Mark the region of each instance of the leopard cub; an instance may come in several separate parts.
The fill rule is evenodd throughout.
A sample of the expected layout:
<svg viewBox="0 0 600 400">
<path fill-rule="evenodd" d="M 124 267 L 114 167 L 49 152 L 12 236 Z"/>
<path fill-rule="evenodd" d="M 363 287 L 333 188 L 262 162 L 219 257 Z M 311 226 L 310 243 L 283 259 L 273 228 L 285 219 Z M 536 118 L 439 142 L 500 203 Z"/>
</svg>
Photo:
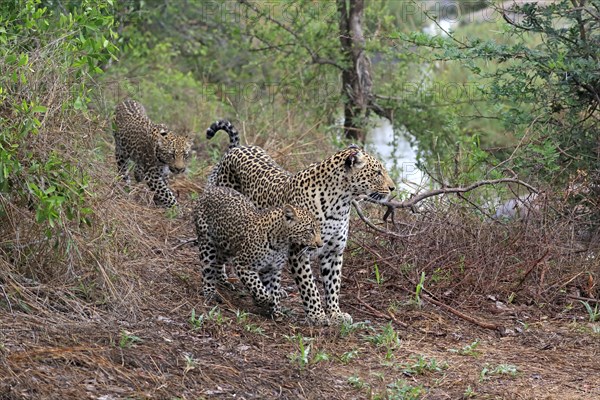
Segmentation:
<svg viewBox="0 0 600 400">
<path fill-rule="evenodd" d="M 194 217 L 203 272 L 203 294 L 208 301 L 215 297 L 215 285 L 222 276 L 220 267 L 228 260 L 232 261 L 239 279 L 250 292 L 257 304 L 269 307 L 271 314 L 275 317 L 281 317 L 281 311 L 279 303 L 282 293 L 280 285 L 281 279 L 281 271 L 288 257 L 290 245 L 311 249 L 321 247 L 320 227 L 313 214 L 303 208 L 287 205 L 264 210 L 260 210 L 245 196 L 230 188 L 207 185 L 194 206 Z"/>
<path fill-rule="evenodd" d="M 177 204 L 175 196 L 167 183 L 168 169 L 174 174 L 183 172 L 186 168 L 187 159 L 190 155 L 192 142 L 186 137 L 178 135 L 170 131 L 165 125 L 152 122 L 147 115 L 143 105 L 133 100 L 125 100 L 116 107 L 114 121 L 115 156 L 117 163 L 118 172 L 127 183 L 129 182 L 128 169 L 129 160 L 135 163 L 134 175 L 137 182 L 145 181 L 154 194 L 154 202 L 161 206 L 171 207 Z"/>
</svg>

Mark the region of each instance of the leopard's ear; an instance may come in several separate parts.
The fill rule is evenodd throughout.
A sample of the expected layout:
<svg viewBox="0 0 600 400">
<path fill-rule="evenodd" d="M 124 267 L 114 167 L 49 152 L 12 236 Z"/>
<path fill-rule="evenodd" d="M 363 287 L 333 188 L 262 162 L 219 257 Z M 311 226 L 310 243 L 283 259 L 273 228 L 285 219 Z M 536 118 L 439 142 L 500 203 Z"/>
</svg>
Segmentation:
<svg viewBox="0 0 600 400">
<path fill-rule="evenodd" d="M 345 162 L 345 167 L 347 171 L 356 170 L 360 169 L 365 166 L 366 162 L 366 158 L 364 153 L 357 147 L 351 146 L 352 151 L 347 155 Z"/>
<path fill-rule="evenodd" d="M 296 221 L 298 217 L 294 209 L 291 205 L 287 204 L 285 205 L 284 206 L 284 216 L 287 222 L 291 222 Z"/>
<path fill-rule="evenodd" d="M 164 128 L 161 128 L 159 132 L 161 136 L 166 137 L 168 134 L 169 133 L 167 129 L 163 127 Z"/>
</svg>

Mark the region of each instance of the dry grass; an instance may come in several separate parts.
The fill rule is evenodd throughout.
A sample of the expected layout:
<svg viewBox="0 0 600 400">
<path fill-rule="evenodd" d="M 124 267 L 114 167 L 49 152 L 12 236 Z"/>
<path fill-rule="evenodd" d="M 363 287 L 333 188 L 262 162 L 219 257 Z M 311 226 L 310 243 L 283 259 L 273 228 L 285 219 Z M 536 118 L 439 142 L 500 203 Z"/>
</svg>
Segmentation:
<svg viewBox="0 0 600 400">
<path fill-rule="evenodd" d="M 47 137 L 77 138 L 61 142 L 73 161 L 91 175 L 88 202 L 93 212 L 90 226 L 64 220 L 47 238 L 44 226 L 36 225 L 32 209 L 1 194 L 0 267 L 0 399 L 243 398 L 319 399 L 324 398 L 404 398 L 458 399 L 473 391 L 477 398 L 535 398 L 586 399 L 600 396 L 596 379 L 600 371 L 597 325 L 589 323 L 581 304 L 566 294 L 598 298 L 599 263 L 589 255 L 598 253 L 597 247 L 581 248 L 565 219 L 530 220 L 505 224 L 482 221 L 462 206 L 449 211 L 397 212 L 397 232 L 414 235 L 401 240 L 370 231 L 358 218 L 353 219 L 345 263 L 341 304 L 359 323 L 352 326 L 317 328 L 306 325 L 297 290 L 286 273 L 283 286 L 292 293 L 284 303 L 290 317 L 280 324 L 268 319 L 253 305 L 247 292 L 222 290 L 225 301 L 217 310 L 205 306 L 199 289 L 201 277 L 195 248 L 184 242 L 194 236 L 189 211 L 194 192 L 201 189 L 206 169 L 175 180 L 173 186 L 183 206 L 179 216 L 154 207 L 145 185 L 136 185 L 127 193 L 115 177 L 106 118 L 48 126 Z M 298 145 L 267 135 L 256 138 L 276 159 L 291 170 L 323 158 L 311 145 Z M 420 307 L 415 302 L 415 286 L 425 271 L 424 294 L 466 314 L 502 325 L 503 331 L 486 330 L 424 300 Z M 318 135 L 317 129 L 281 121 L 280 125 L 306 133 L 303 143 Z M 192 310 L 205 319 L 195 327 L 190 321 Z M 388 322 L 400 340 L 385 339 Z M 303 363 L 300 340 L 311 349 Z M 375 222 L 382 211 L 374 207 L 367 210 Z M 381 281 L 375 280 L 374 265 L 378 265 Z M 207 157 L 202 146 L 195 157 Z M 463 351 L 476 341 L 474 352 Z"/>
<path fill-rule="evenodd" d="M 413 291 L 423 272 L 426 276 L 426 288 L 436 296 L 457 304 L 478 303 L 486 296 L 492 296 L 507 302 L 543 305 L 549 313 L 561 312 L 566 300 L 565 293 L 597 299 L 600 293 L 598 282 L 600 263 L 597 256 L 600 245 L 597 235 L 598 226 L 585 225 L 566 216 L 566 205 L 561 202 L 548 200 L 540 211 L 526 219 L 511 221 L 500 221 L 478 216 L 468 203 L 448 197 L 434 207 L 426 207 L 416 213 L 409 211 L 396 211 L 395 226 L 391 221 L 381 226 L 404 235 L 404 240 L 367 231 L 362 223 L 355 223 L 350 250 L 365 268 L 377 263 L 382 272 L 404 277 L 404 290 Z M 382 213 L 376 207 L 371 207 L 375 219 Z"/>
</svg>

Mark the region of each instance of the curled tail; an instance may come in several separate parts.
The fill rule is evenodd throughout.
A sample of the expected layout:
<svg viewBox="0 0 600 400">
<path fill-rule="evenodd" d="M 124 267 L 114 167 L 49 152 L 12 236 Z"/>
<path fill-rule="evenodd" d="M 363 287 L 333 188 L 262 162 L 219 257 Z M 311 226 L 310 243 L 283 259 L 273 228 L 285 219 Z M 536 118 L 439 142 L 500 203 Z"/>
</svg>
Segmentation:
<svg viewBox="0 0 600 400">
<path fill-rule="evenodd" d="M 233 125 L 229 121 L 225 120 L 220 120 L 213 123 L 207 130 L 206 134 L 208 139 L 210 139 L 215 135 L 217 131 L 222 130 L 226 131 L 228 134 L 230 139 L 230 143 L 229 148 L 238 147 L 240 143 L 239 134 Z"/>
</svg>

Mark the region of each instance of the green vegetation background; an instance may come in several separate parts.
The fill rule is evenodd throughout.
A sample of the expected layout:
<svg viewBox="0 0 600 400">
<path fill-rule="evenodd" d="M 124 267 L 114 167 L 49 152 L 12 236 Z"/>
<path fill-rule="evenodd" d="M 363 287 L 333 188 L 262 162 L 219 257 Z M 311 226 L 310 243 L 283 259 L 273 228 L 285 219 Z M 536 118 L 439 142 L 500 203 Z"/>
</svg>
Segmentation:
<svg viewBox="0 0 600 400">
<path fill-rule="evenodd" d="M 110 115 L 115 104 L 128 96 L 140 100 L 153 118 L 170 123 L 175 129 L 193 134 L 199 143 L 209 122 L 226 116 L 240 126 L 246 142 L 262 144 L 270 140 L 311 149 L 342 145 L 339 123 L 341 105 L 340 68 L 348 67 L 340 49 L 336 3 L 301 0 L 260 3 L 223 1 L 195 2 L 130 1 L 77 1 L 10 0 L 2 2 L 0 14 L 0 100 L 0 192 L 11 201 L 34 207 L 37 223 L 46 223 L 50 231 L 61 218 L 88 223 L 89 169 L 85 161 L 110 163 Z M 598 63 L 598 0 L 587 1 L 588 13 L 564 0 L 540 6 L 524 5 L 512 26 L 504 18 L 475 18 L 490 15 L 491 3 L 457 2 L 450 8 L 430 3 L 389 1 L 367 2 L 363 25 L 367 41 L 365 50 L 372 60 L 375 98 L 394 115 L 395 135 L 407 135 L 417 150 L 420 167 L 428 171 L 437 182 L 452 185 L 515 174 L 535 183 L 560 188 L 582 173 L 598 179 L 600 145 L 597 120 L 599 78 Z M 458 21 L 450 35 L 424 33 L 423 28 L 446 16 Z M 219 158 L 218 144 L 200 144 L 209 157 L 196 160 L 192 174 Z M 81 133 L 102 120 L 107 135 L 93 138 Z M 364 121 L 365 129 L 375 121 Z"/>
</svg>

